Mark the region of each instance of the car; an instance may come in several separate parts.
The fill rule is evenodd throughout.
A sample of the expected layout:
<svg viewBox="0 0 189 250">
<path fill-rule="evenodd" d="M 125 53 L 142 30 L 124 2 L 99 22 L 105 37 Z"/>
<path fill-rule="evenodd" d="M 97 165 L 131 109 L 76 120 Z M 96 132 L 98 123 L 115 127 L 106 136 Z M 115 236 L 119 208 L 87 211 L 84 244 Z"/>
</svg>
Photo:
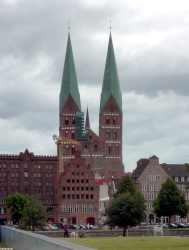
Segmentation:
<svg viewBox="0 0 189 250">
<path fill-rule="evenodd" d="M 170 223 L 170 227 L 173 228 L 179 228 L 177 227 L 179 226 L 174 223 Z"/>
<path fill-rule="evenodd" d="M 68 228 L 71 229 L 77 229 L 77 226 L 73 224 L 68 224 Z"/>
<path fill-rule="evenodd" d="M 93 225 L 87 224 L 85 227 L 85 229 L 93 229 Z"/>
<path fill-rule="evenodd" d="M 178 227 L 179 228 L 186 228 L 188 226 L 184 224 L 179 222 L 174 222 L 174 225 L 175 223 Z"/>
</svg>

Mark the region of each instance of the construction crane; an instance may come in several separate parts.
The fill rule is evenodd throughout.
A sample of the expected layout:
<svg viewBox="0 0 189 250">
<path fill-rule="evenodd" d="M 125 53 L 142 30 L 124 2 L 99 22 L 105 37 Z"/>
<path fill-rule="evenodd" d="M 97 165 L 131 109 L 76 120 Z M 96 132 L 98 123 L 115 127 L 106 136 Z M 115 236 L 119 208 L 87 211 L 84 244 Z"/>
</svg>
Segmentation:
<svg viewBox="0 0 189 250">
<path fill-rule="evenodd" d="M 63 160 L 64 152 L 64 148 L 63 144 L 70 144 L 74 145 L 73 144 L 78 146 L 79 148 L 80 146 L 80 142 L 77 141 L 66 137 L 58 136 L 55 134 L 53 136 L 53 141 L 54 139 L 55 143 L 57 146 L 58 163 L 58 166 L 59 172 L 63 172 L 64 170 L 64 164 Z"/>
</svg>

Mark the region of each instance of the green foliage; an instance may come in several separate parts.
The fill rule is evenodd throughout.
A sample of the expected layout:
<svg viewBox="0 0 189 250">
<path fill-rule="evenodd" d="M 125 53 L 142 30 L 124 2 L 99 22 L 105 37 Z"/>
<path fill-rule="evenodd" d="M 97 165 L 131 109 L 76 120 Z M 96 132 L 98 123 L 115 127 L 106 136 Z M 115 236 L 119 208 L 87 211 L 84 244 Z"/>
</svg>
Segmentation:
<svg viewBox="0 0 189 250">
<path fill-rule="evenodd" d="M 180 191 L 174 181 L 168 178 L 166 182 L 163 185 L 162 183 L 162 187 L 160 190 L 157 198 L 154 202 L 153 205 L 154 209 L 154 213 L 159 217 L 164 216 L 168 216 L 170 221 L 171 216 L 176 215 L 180 215 L 181 217 L 185 217 L 187 214 L 189 207 L 186 202 L 185 196 L 181 190 Z"/>
<path fill-rule="evenodd" d="M 32 231 L 34 231 L 36 226 L 41 226 L 45 224 L 46 218 L 46 210 L 44 206 L 42 204 L 36 197 L 32 196 L 31 195 L 31 199 L 26 202 L 23 212 L 22 220 L 23 226 L 27 226 L 32 227 Z"/>
<path fill-rule="evenodd" d="M 13 221 L 19 221 L 22 217 L 24 207 L 28 200 L 30 200 L 30 197 L 27 195 L 25 195 L 17 193 L 16 194 L 10 195 L 8 195 L 7 200 L 6 198 L 8 208 L 11 208 L 11 217 Z"/>
<path fill-rule="evenodd" d="M 125 176 L 121 182 L 114 198 L 109 204 L 109 205 L 106 210 L 107 218 L 107 219 L 104 224 L 110 226 L 111 228 L 117 226 L 123 228 L 123 236 L 125 236 L 125 230 L 130 227 L 136 226 L 143 220 L 144 212 L 146 207 L 145 202 L 145 200 L 142 194 L 138 191 L 134 185 L 134 184 L 129 176 Z"/>
<path fill-rule="evenodd" d="M 128 193 L 134 194 L 137 190 L 133 181 L 132 181 L 131 177 L 127 175 L 128 176 L 126 176 L 122 179 L 121 180 L 118 186 L 118 189 L 114 196 L 115 199 L 119 194 L 121 194 L 126 192 L 130 192 Z"/>
<path fill-rule="evenodd" d="M 81 238 L 85 238 L 86 235 L 84 229 L 81 229 L 80 233 L 79 234 L 80 239 Z"/>
</svg>

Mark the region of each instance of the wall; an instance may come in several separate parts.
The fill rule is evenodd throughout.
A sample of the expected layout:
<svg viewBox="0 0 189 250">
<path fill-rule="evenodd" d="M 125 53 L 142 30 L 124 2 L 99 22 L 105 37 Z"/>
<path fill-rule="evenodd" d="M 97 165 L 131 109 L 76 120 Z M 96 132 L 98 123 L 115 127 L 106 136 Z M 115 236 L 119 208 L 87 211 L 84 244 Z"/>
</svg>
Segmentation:
<svg viewBox="0 0 189 250">
<path fill-rule="evenodd" d="M 55 239 L 42 235 L 36 234 L 31 232 L 27 232 L 22 230 L 14 229 L 9 227 L 1 226 L 0 230 L 1 232 L 1 242 L 6 246 L 14 249 L 15 250 L 21 250 L 19 249 L 26 250 L 45 250 L 49 249 L 54 250 L 94 250 L 94 249 L 81 246 L 67 242 L 62 241 L 57 239 Z"/>
</svg>

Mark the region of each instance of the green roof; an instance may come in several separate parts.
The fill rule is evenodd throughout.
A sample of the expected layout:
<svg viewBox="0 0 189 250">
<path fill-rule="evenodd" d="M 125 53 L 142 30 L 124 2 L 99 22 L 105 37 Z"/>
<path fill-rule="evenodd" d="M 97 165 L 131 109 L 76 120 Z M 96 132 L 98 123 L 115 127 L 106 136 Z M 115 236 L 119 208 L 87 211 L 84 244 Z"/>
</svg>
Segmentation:
<svg viewBox="0 0 189 250">
<path fill-rule="evenodd" d="M 113 96 L 121 111 L 122 111 L 122 97 L 121 92 L 118 75 L 115 57 L 114 52 L 113 44 L 112 40 L 111 33 L 110 34 L 108 48 L 107 56 L 106 61 L 105 70 L 104 74 L 103 83 L 101 95 L 100 108 L 100 112 L 103 109 L 111 95 Z"/>
<path fill-rule="evenodd" d="M 59 107 L 60 111 L 61 111 L 65 104 L 70 94 L 73 98 L 79 109 L 81 112 L 81 107 L 80 96 L 78 86 L 76 73 L 73 55 L 71 43 L 70 35 L 69 33 L 68 37 L 66 53 L 64 65 L 63 74 L 62 80 L 60 93 L 59 100 Z"/>
</svg>

